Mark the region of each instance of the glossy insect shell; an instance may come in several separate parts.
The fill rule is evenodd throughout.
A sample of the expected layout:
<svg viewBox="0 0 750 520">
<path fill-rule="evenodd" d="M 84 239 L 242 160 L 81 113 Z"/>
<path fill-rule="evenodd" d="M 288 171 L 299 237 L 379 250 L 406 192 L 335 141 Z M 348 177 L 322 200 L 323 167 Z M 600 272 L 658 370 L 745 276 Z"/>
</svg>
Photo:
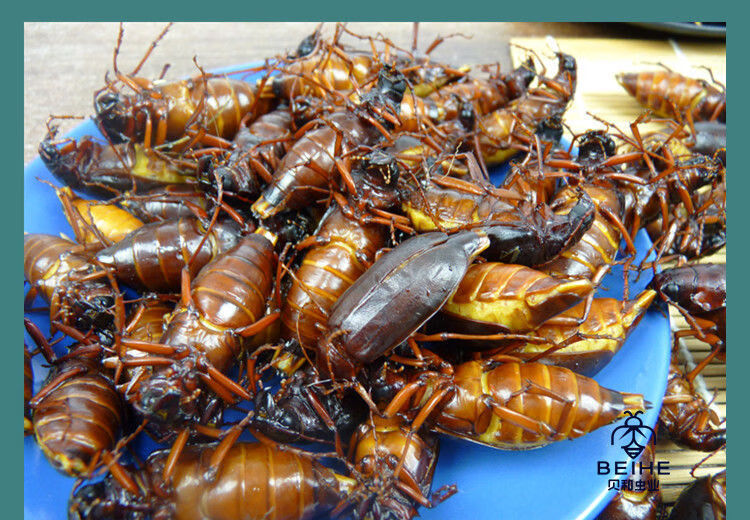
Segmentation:
<svg viewBox="0 0 750 520">
<path fill-rule="evenodd" d="M 425 233 L 408 239 L 376 261 L 339 299 L 333 308 L 328 323 L 329 334 L 335 331 L 342 332 L 336 341 L 341 344 L 349 356 L 358 363 L 369 363 L 403 341 L 437 311 L 451 295 L 460 282 L 473 258 L 488 246 L 488 238 L 483 234 L 467 231 L 449 235 L 439 232 Z M 393 316 L 403 317 L 394 322 Z"/>
<path fill-rule="evenodd" d="M 113 449 L 119 437 L 123 419 L 124 410 L 119 394 L 108 379 L 96 371 L 90 363 L 77 360 L 73 360 L 66 363 L 57 373 L 63 373 L 82 366 L 86 372 L 79 375 L 75 375 L 59 384 L 44 397 L 35 407 L 32 420 L 35 436 L 40 447 L 50 462 L 56 469 L 73 476 L 84 475 L 91 461 L 103 451 Z"/>
<path fill-rule="evenodd" d="M 316 235 L 321 244 L 312 247 L 306 252 L 302 262 L 296 273 L 281 313 L 283 338 L 296 338 L 302 346 L 313 347 L 321 337 L 331 310 L 340 296 L 367 270 L 368 264 L 374 260 L 375 254 L 384 245 L 387 231 L 385 227 L 378 225 L 363 225 L 346 217 L 339 208 L 337 206 L 326 214 Z"/>
</svg>

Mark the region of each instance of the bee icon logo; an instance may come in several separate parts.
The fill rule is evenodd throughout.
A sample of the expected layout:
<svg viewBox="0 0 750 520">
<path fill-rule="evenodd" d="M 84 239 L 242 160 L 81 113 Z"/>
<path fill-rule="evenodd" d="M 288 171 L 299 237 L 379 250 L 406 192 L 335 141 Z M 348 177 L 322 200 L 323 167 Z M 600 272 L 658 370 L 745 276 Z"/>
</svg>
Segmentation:
<svg viewBox="0 0 750 520">
<path fill-rule="evenodd" d="M 630 435 L 629 442 L 621 447 L 631 459 L 636 459 L 646 446 L 639 443 L 637 436 L 643 437 L 643 441 L 647 442 L 650 437 L 654 434 L 653 429 L 643 424 L 642 420 L 639 416 L 642 412 L 638 411 L 634 414 L 629 411 L 625 411 L 629 415 L 624 424 L 618 427 L 612 432 L 611 441 L 611 445 L 615 445 L 615 434 L 621 429 L 625 430 L 619 437 L 621 440 Z"/>
</svg>

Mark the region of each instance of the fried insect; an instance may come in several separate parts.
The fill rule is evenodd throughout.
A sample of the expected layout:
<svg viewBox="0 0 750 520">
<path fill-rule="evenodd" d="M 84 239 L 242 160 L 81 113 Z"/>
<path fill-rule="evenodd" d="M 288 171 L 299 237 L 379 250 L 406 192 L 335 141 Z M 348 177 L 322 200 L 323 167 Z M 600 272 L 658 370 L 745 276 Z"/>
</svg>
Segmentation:
<svg viewBox="0 0 750 520">
<path fill-rule="evenodd" d="M 251 426 L 270 438 L 282 443 L 317 442 L 347 446 L 355 429 L 366 419 L 367 407 L 359 397 L 351 392 L 347 392 L 340 398 L 334 393 L 325 392 L 322 385 L 318 385 L 315 372 L 309 366 L 295 372 L 291 377 L 283 381 L 280 389 L 275 393 L 265 389 L 258 392 L 255 398 L 254 414 Z"/>
<path fill-rule="evenodd" d="M 150 364 L 158 366 L 149 376 L 138 384 L 127 397 L 134 405 L 137 411 L 149 419 L 149 427 L 159 435 L 173 436 L 177 428 L 194 423 L 203 424 L 215 421 L 220 401 L 233 402 L 233 393 L 249 399 L 249 394 L 223 374 L 231 368 L 240 354 L 244 352 L 246 338 L 263 330 L 278 317 L 277 313 L 266 315 L 266 304 L 272 292 L 276 258 L 273 251 L 274 237 L 266 238 L 264 229 L 242 238 L 235 247 L 220 255 L 202 269 L 189 287 L 183 284 L 182 302 L 166 320 L 165 331 L 156 350 L 165 345 L 173 357 L 163 357 L 152 360 L 134 360 L 136 364 Z M 128 367 L 128 360 L 124 358 L 123 363 Z M 132 345 L 123 339 L 125 346 Z"/>
<path fill-rule="evenodd" d="M 687 114 L 695 121 L 726 121 L 726 89 L 719 90 L 702 79 L 689 78 L 677 73 L 668 70 L 660 71 L 633 73 L 621 73 L 615 76 L 621 86 L 642 105 L 653 110 L 658 114 L 665 117 L 676 117 L 684 119 Z"/>
<path fill-rule="evenodd" d="M 591 198 L 596 206 L 595 217 L 592 225 L 583 235 L 579 241 L 563 252 L 555 259 L 537 268 L 542 271 L 551 275 L 563 278 L 585 278 L 591 280 L 602 266 L 611 265 L 614 261 L 618 252 L 621 236 L 620 228 L 612 221 L 621 216 L 623 207 L 617 191 L 613 189 L 588 185 L 583 185 L 583 189 Z M 554 212 L 562 212 L 578 203 L 578 198 L 574 189 L 566 188 L 559 192 L 551 206 Z"/>
<path fill-rule="evenodd" d="M 410 429 L 407 423 L 399 417 L 385 418 L 371 414 L 369 419 L 362 423 L 352 439 L 349 457 L 362 478 L 368 481 L 386 481 L 395 479 L 395 485 L 399 490 L 373 501 L 369 508 L 374 518 L 389 518 L 410 519 L 417 515 L 415 503 L 431 507 L 435 505 L 426 500 L 430 495 L 431 486 L 439 451 L 439 438 L 427 430 L 417 433 Z M 438 501 L 444 500 L 457 491 L 455 486 L 446 486 Z"/>
<path fill-rule="evenodd" d="M 631 331 L 635 328 L 654 299 L 656 293 L 652 290 L 646 290 L 635 299 L 622 302 L 613 298 L 593 298 L 588 316 L 579 326 L 547 324 L 543 324 L 534 331 L 535 336 L 548 339 L 548 343 L 526 343 L 514 350 L 513 355 L 525 360 L 538 360 L 542 362 L 564 367 L 586 376 L 592 377 L 603 368 L 620 349 Z M 585 312 L 586 302 L 582 302 L 558 315 L 562 319 L 579 319 Z"/>
<path fill-rule="evenodd" d="M 424 233 L 408 239 L 381 257 L 338 299 L 329 316 L 326 333 L 317 344 L 316 365 L 322 376 L 353 380 L 362 366 L 384 355 L 405 340 L 442 307 L 458 285 L 472 261 L 488 244 L 488 238 L 481 232 L 463 231 L 450 235 L 439 232 Z M 393 320 L 394 315 L 401 319 Z"/>
<path fill-rule="evenodd" d="M 85 246 L 88 251 L 96 251 L 121 240 L 129 233 L 140 227 L 144 224 L 129 212 L 113 204 L 105 204 L 100 202 L 86 200 L 75 196 L 69 187 L 55 189 L 56 193 L 62 204 L 63 212 L 75 235 L 78 243 Z"/>
<path fill-rule="evenodd" d="M 472 265 L 456 289 L 441 310 L 441 315 L 448 318 L 447 325 L 453 330 L 468 334 L 494 334 L 504 332 L 524 332 L 533 330 L 555 315 L 559 314 L 583 299 L 593 290 L 592 284 L 586 279 L 562 281 L 530 268 L 518 265 L 487 262 Z M 485 340 L 471 343 L 484 349 L 504 344 L 508 341 Z"/>
<path fill-rule="evenodd" d="M 659 423 L 661 428 L 666 431 L 673 440 L 694 450 L 709 452 L 715 451 L 726 444 L 726 428 L 720 427 L 723 422 L 696 391 L 692 382 L 674 360 L 671 364 L 662 408 L 659 415 Z"/>
<path fill-rule="evenodd" d="M 331 512 L 341 503 L 347 503 L 347 494 L 354 486 L 355 481 L 324 466 L 317 459 L 280 447 L 255 443 L 238 443 L 221 453 L 212 445 L 187 446 L 177 462 L 170 482 L 164 484 L 162 475 L 168 462 L 168 450 L 152 453 L 141 470 L 131 470 L 136 492 L 126 490 L 121 483 L 110 475 L 103 481 L 81 487 L 71 498 L 69 505 L 69 518 L 77 520 L 102 520 L 122 513 L 132 520 L 152 518 L 179 520 L 215 520 L 231 518 L 245 518 L 249 520 L 307 520 Z"/>
<path fill-rule="evenodd" d="M 564 368 L 538 363 L 505 362 L 498 366 L 492 361 L 470 361 L 442 371 L 405 371 L 391 375 L 391 386 L 397 387 L 393 380 L 401 380 L 403 386 L 393 398 L 384 412 L 386 416 L 402 413 L 413 419 L 411 427 L 416 430 L 425 422 L 434 430 L 499 449 L 520 450 L 540 447 L 556 441 L 580 437 L 625 416 L 625 412 L 644 411 L 646 405 L 642 395 L 618 392 L 601 387 L 593 380 Z"/>
<path fill-rule="evenodd" d="M 673 508 L 668 520 L 726 520 L 726 469 L 714 475 L 703 477 L 698 479 L 682 491 Z"/>
<path fill-rule="evenodd" d="M 178 184 L 150 190 L 140 194 L 127 192 L 121 195 L 116 199 L 118 204 L 126 209 L 144 222 L 153 222 L 178 219 L 188 217 L 194 217 L 209 218 L 206 210 L 207 202 L 204 192 L 200 190 L 196 184 Z"/>
<path fill-rule="evenodd" d="M 179 291 L 182 269 L 187 267 L 191 277 L 196 275 L 204 266 L 219 255 L 235 246 L 240 238 L 240 228 L 234 221 L 218 221 L 208 231 L 204 223 L 195 216 L 147 224 L 132 232 L 115 244 L 98 252 L 95 257 L 103 264 L 111 267 L 119 280 L 133 287 L 146 290 L 166 293 Z"/>
<path fill-rule="evenodd" d="M 41 234 L 25 234 L 24 239 L 24 274 L 31 287 L 27 300 L 37 293 L 50 304 L 50 320 L 53 324 L 57 322 L 74 327 L 85 334 L 91 331 L 97 334 L 103 344 L 110 345 L 113 340 L 115 305 L 118 296 L 110 285 L 102 279 L 103 275 L 82 253 L 82 247 L 68 240 L 56 236 Z"/>
<path fill-rule="evenodd" d="M 375 259 L 376 252 L 385 245 L 387 230 L 379 225 L 364 225 L 352 219 L 347 218 L 338 206 L 333 206 L 321 221 L 320 227 L 313 237 L 305 241 L 301 246 L 311 245 L 294 275 L 292 283 L 281 311 L 282 338 L 297 340 L 303 347 L 313 348 L 321 337 L 332 308 L 340 296 L 365 272 Z"/>
<path fill-rule="evenodd" d="M 232 142 L 233 148 L 230 154 L 223 160 L 210 157 L 201 162 L 198 176 L 200 188 L 215 194 L 217 190 L 216 183 L 220 182 L 225 193 L 251 198 L 258 196 L 262 187 L 270 180 L 289 144 L 293 119 L 289 107 L 283 106 L 261 116 L 248 126 L 242 126 Z"/>
<path fill-rule="evenodd" d="M 402 206 L 417 231 L 444 230 L 459 228 L 481 229 L 490 238 L 490 246 L 482 256 L 491 261 L 532 266 L 539 265 L 551 260 L 580 240 L 594 222 L 595 210 L 591 198 L 584 192 L 579 192 L 579 201 L 564 213 L 554 212 L 545 204 L 530 205 L 526 203 L 506 200 L 493 194 L 491 190 L 474 186 L 474 192 L 464 192 L 459 189 L 444 189 L 432 186 L 414 192 Z"/>
<path fill-rule="evenodd" d="M 394 109 L 403 98 L 406 85 L 403 75 L 387 67 L 379 73 L 377 85 L 364 96 L 359 105 L 350 109 L 341 109 L 310 124 L 323 125 L 306 132 L 304 137 L 297 141 L 281 161 L 268 186 L 252 206 L 252 210 L 263 219 L 270 217 L 285 209 L 298 209 L 318 200 L 328 198 L 330 189 L 336 187 L 340 175 L 348 192 L 355 194 L 356 190 L 350 172 L 353 159 L 352 154 L 358 147 L 372 145 L 383 133 L 387 133 L 385 127 L 394 124 Z"/>
<path fill-rule="evenodd" d="M 71 139 L 55 142 L 51 134 L 40 144 L 39 155 L 51 173 L 61 182 L 75 190 L 99 198 L 108 199 L 130 191 L 138 193 L 172 184 L 194 182 L 196 164 L 184 164 L 152 150 L 145 150 L 140 144 L 128 143 L 114 145 L 102 142 L 91 137 L 84 137 L 77 140 Z"/>
<path fill-rule="evenodd" d="M 77 356 L 61 363 L 52 371 L 46 384 L 34 398 L 32 402 L 33 411 L 32 424 L 37 443 L 53 467 L 71 476 L 84 476 L 90 474 L 104 452 L 114 449 L 122 431 L 125 409 L 120 396 L 111 381 L 100 372 L 97 360 Z"/>
<path fill-rule="evenodd" d="M 577 65 L 575 59 L 570 55 L 558 53 L 558 72 L 554 78 L 538 77 L 541 86 L 531 89 L 522 96 L 504 107 L 479 118 L 477 122 L 480 149 L 486 164 L 499 164 L 519 151 L 528 148 L 529 136 L 533 134 L 538 125 L 551 117 L 561 116 L 574 94 L 577 80 Z"/>
</svg>

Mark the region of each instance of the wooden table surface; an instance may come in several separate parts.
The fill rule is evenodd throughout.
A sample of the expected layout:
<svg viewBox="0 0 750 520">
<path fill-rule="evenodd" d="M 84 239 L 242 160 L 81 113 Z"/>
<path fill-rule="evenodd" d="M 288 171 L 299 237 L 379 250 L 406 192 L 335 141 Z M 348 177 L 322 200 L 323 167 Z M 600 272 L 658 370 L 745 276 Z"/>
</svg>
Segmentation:
<svg viewBox="0 0 750 520">
<path fill-rule="evenodd" d="M 45 122 L 50 115 L 90 116 L 93 112 L 93 92 L 103 86 L 105 71 L 112 71 L 112 58 L 118 31 L 117 23 L 26 23 L 24 34 L 24 163 L 35 157 L 38 145 L 46 133 Z M 157 77 L 165 63 L 172 65 L 166 77 L 174 79 L 195 74 L 197 70 L 192 60 L 195 56 L 202 67 L 208 69 L 261 60 L 293 48 L 316 27 L 317 23 L 175 23 L 141 71 L 145 77 Z M 625 24 L 583 23 L 424 23 L 419 26 L 419 49 L 424 50 L 439 35 L 461 33 L 472 38 L 457 37 L 446 40 L 431 55 L 452 64 L 469 64 L 499 62 L 506 70 L 511 64 L 509 45 L 511 39 L 537 36 L 659 39 L 666 39 L 665 35 Z M 163 27 L 161 23 L 127 23 L 118 62 L 123 71 L 131 71 Z M 355 33 L 372 35 L 381 32 L 397 45 L 411 48 L 413 23 L 353 23 L 348 26 Z M 323 29 L 332 32 L 334 24 L 327 24 Z"/>
<path fill-rule="evenodd" d="M 118 28 L 115 23 L 27 23 L 25 27 L 24 116 L 24 163 L 35 158 L 38 144 L 46 132 L 45 122 L 50 115 L 91 116 L 93 92 L 103 85 L 105 72 L 112 69 L 112 59 Z M 259 60 L 295 48 L 299 41 L 314 30 L 316 23 L 179 23 L 172 26 L 140 73 L 147 77 L 157 77 L 165 63 L 171 64 L 166 78 L 179 78 L 196 73 L 194 56 L 202 67 L 209 69 Z M 457 65 L 497 62 L 506 70 L 512 66 L 510 39 L 538 48 L 540 43 L 529 39 L 550 35 L 560 39 L 603 38 L 629 40 L 622 45 L 644 45 L 643 40 L 660 40 L 645 43 L 664 46 L 670 36 L 623 24 L 545 23 L 427 23 L 419 25 L 419 47 L 422 51 L 439 35 L 458 33 L 472 36 L 449 38 L 431 54 L 436 59 Z M 618 114 L 628 121 L 630 110 L 637 111 L 624 94 L 620 97 L 615 86 L 607 94 L 591 91 L 587 101 L 580 110 L 571 109 L 572 125 L 593 123 L 585 112 L 592 108 L 618 123 Z M 163 28 L 163 24 L 153 23 L 127 23 L 118 62 L 123 71 L 131 71 L 142 57 L 149 44 Z M 703 455 L 682 449 L 668 442 L 661 442 L 657 448 L 660 456 L 678 466 L 679 471 L 664 483 L 664 503 L 672 504 L 683 485 L 690 481 L 688 470 Z M 348 25 L 353 32 L 372 35 L 381 32 L 397 45 L 409 48 L 412 41 L 413 23 L 353 23 Z M 725 49 L 723 40 L 705 40 L 674 37 L 672 48 L 686 49 L 689 57 L 698 56 L 693 65 L 704 62 L 702 53 L 709 53 L 716 59 L 718 49 Z M 713 362 L 705 372 L 707 387 L 718 392 L 716 404 L 723 415 L 726 409 L 725 365 Z M 577 58 L 589 50 L 599 59 L 608 60 L 595 40 L 565 43 L 575 48 Z M 707 352 L 707 346 L 691 339 L 687 345 L 698 362 Z M 723 452 L 698 473 L 713 473 L 726 464 Z M 725 72 L 720 62 L 708 63 L 717 69 L 723 79 Z M 675 330 L 686 325 L 673 314 Z M 685 65 L 685 56 L 678 53 L 676 66 Z M 711 260 L 724 262 L 723 250 Z M 587 99 L 583 88 L 577 104 Z M 327 24 L 326 31 L 332 32 L 334 24 Z"/>
</svg>

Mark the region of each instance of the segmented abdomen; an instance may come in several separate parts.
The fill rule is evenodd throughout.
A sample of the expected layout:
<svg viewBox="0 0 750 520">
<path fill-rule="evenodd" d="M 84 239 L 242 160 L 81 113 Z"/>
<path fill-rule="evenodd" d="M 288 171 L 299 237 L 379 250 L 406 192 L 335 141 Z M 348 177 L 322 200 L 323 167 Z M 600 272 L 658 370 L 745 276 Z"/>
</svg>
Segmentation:
<svg viewBox="0 0 750 520">
<path fill-rule="evenodd" d="M 147 224 L 127 235 L 123 240 L 97 253 L 97 259 L 104 264 L 114 266 L 118 279 L 132 286 L 158 292 L 175 292 L 179 290 L 182 270 L 194 254 L 204 237 L 206 229 L 199 219 L 194 217 Z M 190 275 L 195 276 L 201 268 L 218 255 L 234 246 L 238 241 L 239 228 L 233 221 L 216 223 L 189 267 Z"/>
<path fill-rule="evenodd" d="M 225 520 L 231 518 L 241 518 L 249 520 L 307 520 L 332 510 L 343 497 L 343 492 L 334 472 L 313 459 L 288 451 L 257 443 L 238 443 L 231 447 L 223 460 L 214 480 L 208 481 L 206 474 L 210 466 L 209 462 L 214 450 L 211 446 L 189 446 L 182 452 L 172 478 L 173 486 L 174 520 Z M 157 480 L 168 452 L 157 452 L 146 461 Z"/>
<path fill-rule="evenodd" d="M 302 346 L 314 348 L 321 336 L 325 326 L 331 309 L 341 294 L 353 284 L 365 271 L 373 261 L 377 250 L 384 246 L 387 230 L 380 225 L 363 225 L 346 217 L 337 206 L 324 219 L 316 236 L 321 241 L 321 245 L 312 247 L 306 254 L 296 273 L 281 313 L 282 327 L 282 338 L 295 338 Z"/>
<path fill-rule="evenodd" d="M 33 428 L 38 443 L 52 465 L 63 472 L 76 476 L 84 475 L 93 458 L 105 450 L 112 450 L 119 438 L 124 412 L 119 393 L 107 378 L 99 374 L 90 365 L 75 361 L 63 367 L 62 372 L 69 371 L 76 367 L 83 367 L 86 372 L 67 379 L 50 391 L 35 407 L 33 417 Z"/>
<path fill-rule="evenodd" d="M 537 363 L 506 363 L 490 370 L 484 370 L 479 362 L 470 362 L 457 366 L 454 377 L 457 391 L 437 415 L 436 422 L 438 430 L 502 449 L 528 449 L 542 446 L 554 441 L 580 437 L 623 416 L 625 411 L 645 410 L 642 395 L 622 393 L 601 387 L 596 381 L 563 368 Z M 494 410 L 489 404 L 502 407 Z M 485 395 L 492 399 L 488 404 Z"/>
</svg>

